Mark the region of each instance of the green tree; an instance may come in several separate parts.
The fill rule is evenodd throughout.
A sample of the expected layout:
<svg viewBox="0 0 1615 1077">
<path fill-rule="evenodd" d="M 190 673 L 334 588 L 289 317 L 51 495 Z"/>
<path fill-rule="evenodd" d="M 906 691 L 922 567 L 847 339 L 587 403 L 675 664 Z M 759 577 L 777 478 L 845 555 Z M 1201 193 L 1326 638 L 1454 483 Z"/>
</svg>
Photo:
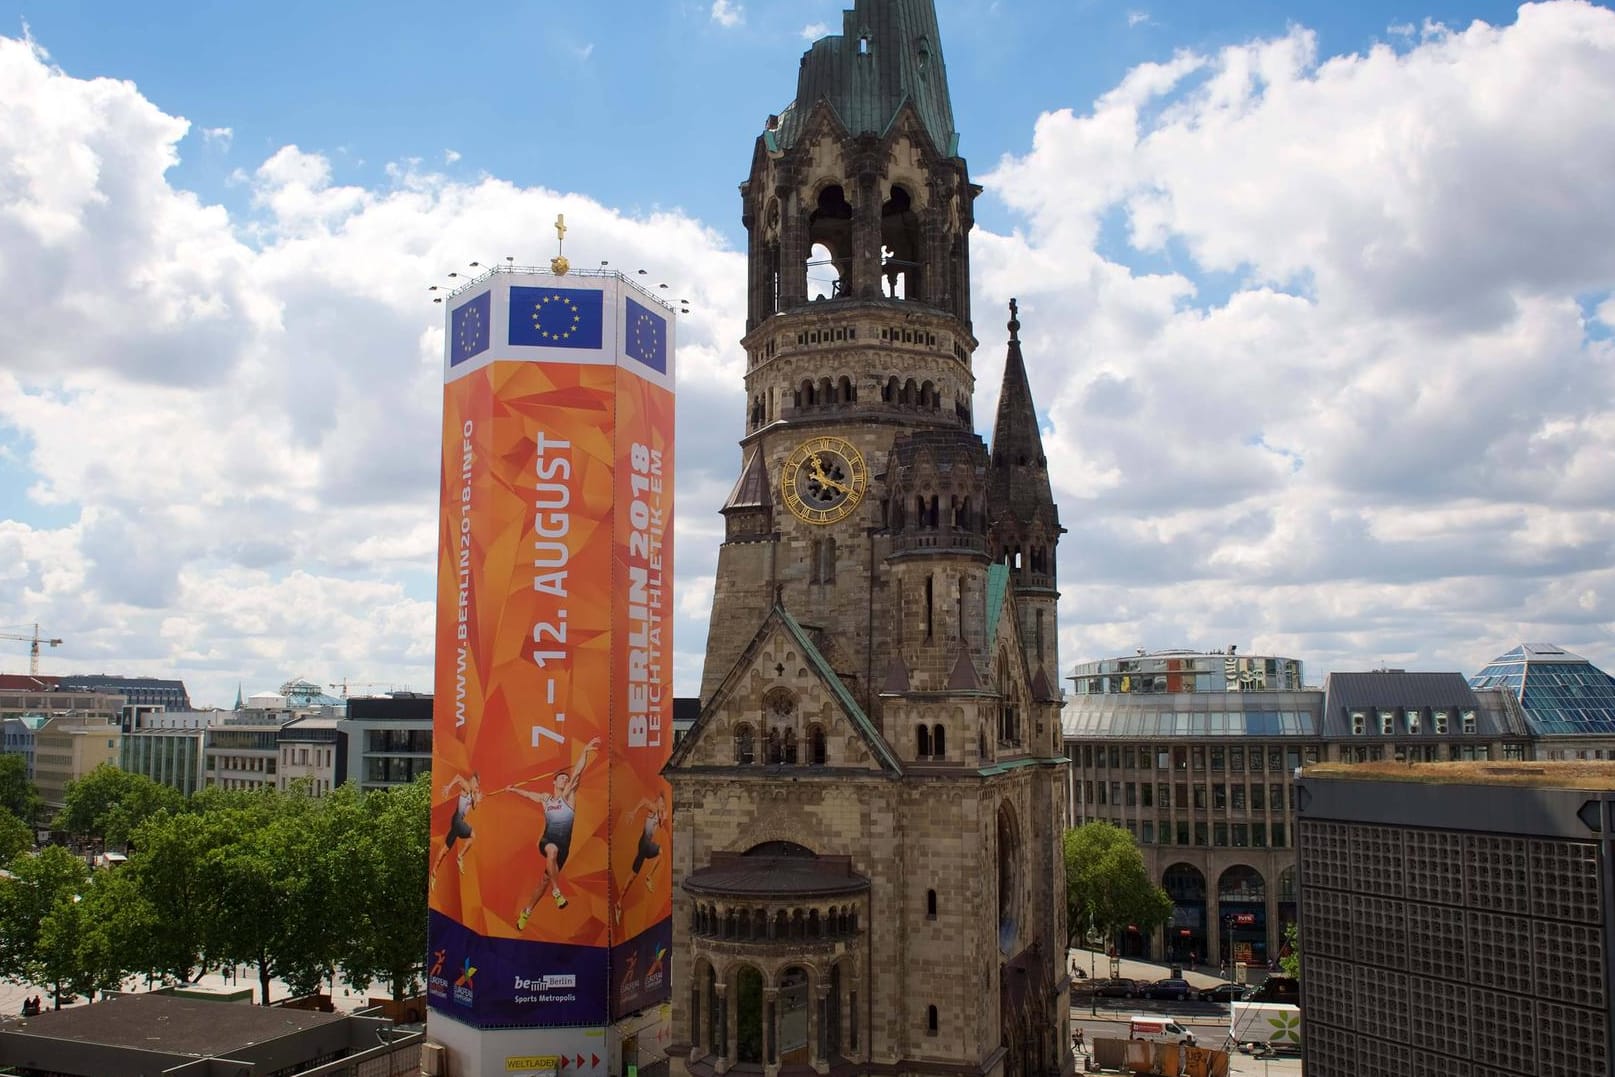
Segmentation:
<svg viewBox="0 0 1615 1077">
<path fill-rule="evenodd" d="M 77 908 L 89 883 L 89 872 L 83 860 L 59 846 L 49 846 L 34 854 L 18 857 L 11 866 L 12 877 L 0 879 L 0 976 L 22 985 L 50 985 L 56 1007 L 72 1000 L 83 985 L 63 955 L 70 947 L 69 936 L 82 925 Z"/>
<path fill-rule="evenodd" d="M 0 865 L 7 865 L 20 854 L 32 849 L 34 836 L 33 829 L 20 819 L 8 813 L 0 812 Z"/>
<path fill-rule="evenodd" d="M 1298 922 L 1291 921 L 1285 928 L 1283 954 L 1280 959 L 1280 966 L 1283 973 L 1292 977 L 1299 978 L 1301 974 L 1301 946 L 1298 930 Z"/>
<path fill-rule="evenodd" d="M 220 811 L 189 811 L 181 813 L 162 812 L 144 821 L 134 832 L 135 851 L 121 871 L 133 877 L 143 899 L 153 907 L 162 910 L 162 930 L 151 941 L 146 969 L 188 981 L 202 962 L 206 929 L 215 907 L 203 868 L 204 860 L 215 847 L 228 842 L 230 820 Z M 210 798 L 200 803 L 214 803 Z"/>
<path fill-rule="evenodd" d="M 407 997 L 417 979 L 426 954 L 428 840 L 431 788 L 429 775 L 422 775 L 409 785 L 365 793 L 358 806 L 361 824 L 345 827 L 332 850 L 334 891 L 346 895 L 342 903 L 353 915 L 349 930 L 345 932 L 337 961 L 347 979 L 362 989 L 375 979 L 384 983 L 395 1002 Z"/>
<path fill-rule="evenodd" d="M 43 805 L 36 786 L 28 779 L 26 759 L 20 754 L 0 754 L 0 807 L 32 828 Z"/>
<path fill-rule="evenodd" d="M 212 912 L 203 930 L 204 953 L 209 961 L 251 965 L 257 968 L 263 1005 L 270 1002 L 270 981 L 281 977 L 296 994 L 315 991 L 332 966 L 336 945 L 331 929 L 338 913 L 320 876 L 325 804 L 301 791 L 282 793 L 267 790 L 246 807 L 230 807 L 208 814 L 221 816 L 231 837 L 210 850 L 201 862 Z"/>
<path fill-rule="evenodd" d="M 102 764 L 83 778 L 67 783 L 63 808 L 54 821 L 55 828 L 81 838 L 101 838 L 109 847 L 126 845 L 130 837 L 142 822 L 163 810 L 176 811 L 183 805 L 183 796 L 176 790 L 144 776 L 124 771 L 110 764 Z"/>
<path fill-rule="evenodd" d="M 1066 871 L 1068 932 L 1075 943 L 1090 926 L 1109 940 L 1131 924 L 1145 933 L 1170 920 L 1173 906 L 1170 897 L 1150 879 L 1135 840 L 1128 831 L 1106 822 L 1091 822 L 1063 833 L 1063 848 Z"/>
</svg>

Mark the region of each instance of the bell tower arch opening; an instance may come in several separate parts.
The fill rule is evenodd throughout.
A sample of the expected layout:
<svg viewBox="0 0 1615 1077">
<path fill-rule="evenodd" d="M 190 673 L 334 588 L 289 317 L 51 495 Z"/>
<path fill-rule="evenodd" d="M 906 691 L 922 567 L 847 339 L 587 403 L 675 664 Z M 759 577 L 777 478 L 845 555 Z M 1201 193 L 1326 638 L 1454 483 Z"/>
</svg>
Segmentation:
<svg viewBox="0 0 1615 1077">
<path fill-rule="evenodd" d="M 889 298 L 899 299 L 918 298 L 923 294 L 920 278 L 922 268 L 919 220 L 909 191 L 901 185 L 894 185 L 881 210 L 881 230 L 883 293 Z"/>
<path fill-rule="evenodd" d="M 835 182 L 823 187 L 818 193 L 815 207 L 809 215 L 808 239 L 810 254 L 807 264 L 810 298 L 836 298 L 841 292 L 841 284 L 849 267 L 853 244 L 852 240 L 853 208 L 847 200 L 843 187 Z M 820 286 L 828 282 L 828 290 Z"/>
</svg>

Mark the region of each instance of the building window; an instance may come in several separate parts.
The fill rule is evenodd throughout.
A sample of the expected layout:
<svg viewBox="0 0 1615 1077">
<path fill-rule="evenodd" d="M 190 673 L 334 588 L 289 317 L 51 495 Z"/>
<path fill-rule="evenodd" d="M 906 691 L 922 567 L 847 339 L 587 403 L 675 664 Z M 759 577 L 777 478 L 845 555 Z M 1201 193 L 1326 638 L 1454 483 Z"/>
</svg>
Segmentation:
<svg viewBox="0 0 1615 1077">
<path fill-rule="evenodd" d="M 1227 806 L 1226 786 L 1221 783 L 1217 783 L 1212 786 L 1212 806 L 1214 810 L 1221 811 L 1226 810 Z"/>
<path fill-rule="evenodd" d="M 1405 710 L 1406 723 L 1409 734 L 1418 734 L 1420 731 L 1420 713 L 1418 709 L 1414 708 L 1409 708 Z"/>
<path fill-rule="evenodd" d="M 1120 769 L 1120 751 L 1119 747 L 1114 745 L 1109 747 L 1108 751 L 1109 761 L 1109 767 L 1113 769 Z"/>
<path fill-rule="evenodd" d="M 1107 783 L 1102 781 L 1097 783 L 1098 795 L 1098 803 L 1102 805 L 1107 804 Z"/>
<path fill-rule="evenodd" d="M 1285 835 L 1285 824 L 1278 822 L 1271 823 L 1271 843 L 1274 848 L 1282 848 L 1286 846 Z"/>
<path fill-rule="evenodd" d="M 1462 728 L 1463 735 L 1475 735 L 1476 731 L 1476 712 L 1473 710 L 1465 710 L 1461 712 Z"/>
<path fill-rule="evenodd" d="M 1142 834 L 1141 843 L 1145 845 L 1154 844 L 1154 826 L 1153 822 L 1147 820 L 1142 822 Z"/>
<path fill-rule="evenodd" d="M 1189 807 L 1188 790 L 1188 783 L 1178 782 L 1175 788 L 1175 798 L 1174 805 L 1180 810 L 1185 810 Z"/>
<path fill-rule="evenodd" d="M 1285 808 L 1285 800 L 1284 785 L 1280 784 L 1270 784 L 1269 789 L 1269 805 L 1275 811 L 1283 811 Z"/>
<path fill-rule="evenodd" d="M 1242 784 L 1236 784 L 1231 787 L 1230 793 L 1231 795 L 1231 806 L 1234 811 L 1244 811 L 1246 808 L 1246 786 Z"/>
<path fill-rule="evenodd" d="M 1194 825 L 1194 844 L 1203 847 L 1208 846 L 1208 824 L 1204 822 L 1196 822 Z"/>
<path fill-rule="evenodd" d="M 1432 712 L 1432 718 L 1434 730 L 1437 735 L 1446 735 L 1448 731 L 1448 713 L 1444 710 L 1436 710 Z"/>
<path fill-rule="evenodd" d="M 1122 754 L 1123 768 L 1130 770 L 1135 769 L 1135 751 L 1133 747 L 1129 746 L 1122 749 Z"/>
<path fill-rule="evenodd" d="M 1226 847 L 1228 844 L 1228 824 L 1222 822 L 1218 822 L 1213 825 L 1214 844 L 1219 847 Z"/>
<path fill-rule="evenodd" d="M 928 889 L 926 897 L 926 915 L 928 920 L 935 920 L 937 917 L 937 892 L 933 889 Z"/>
<path fill-rule="evenodd" d="M 1225 770 L 1225 750 L 1220 747 L 1214 747 L 1210 749 L 1210 767 L 1213 772 L 1220 772 Z"/>
<path fill-rule="evenodd" d="M 1153 799 L 1154 787 L 1152 783 L 1145 782 L 1140 784 L 1139 793 L 1141 806 L 1148 808 L 1153 807 Z"/>
<path fill-rule="evenodd" d="M 1394 731 L 1394 712 L 1382 710 L 1378 712 L 1381 734 L 1387 736 L 1392 735 Z"/>
<path fill-rule="evenodd" d="M 1125 783 L 1125 806 L 1130 807 L 1137 807 L 1136 785 L 1132 782 Z"/>
<path fill-rule="evenodd" d="M 1110 782 L 1111 805 L 1116 806 L 1121 806 L 1122 801 L 1121 782 Z"/>
<path fill-rule="evenodd" d="M 1160 809 L 1169 809 L 1171 804 L 1170 791 L 1170 785 L 1167 783 L 1157 783 L 1157 804 Z"/>
<path fill-rule="evenodd" d="M 938 1015 L 938 1009 L 934 1004 L 927 1007 L 927 1031 L 928 1035 L 937 1035 L 939 1026 Z"/>
<path fill-rule="evenodd" d="M 1091 769 L 1094 765 L 1094 753 L 1091 745 L 1083 746 L 1083 767 Z"/>
<path fill-rule="evenodd" d="M 1353 711 L 1350 716 L 1351 724 L 1351 731 L 1353 735 L 1362 735 L 1365 733 L 1367 716 L 1365 712 L 1361 711 Z"/>
<path fill-rule="evenodd" d="M 1191 750 L 1191 754 L 1193 769 L 1198 772 L 1206 770 L 1206 755 L 1204 747 L 1200 746 L 1194 746 Z"/>
<path fill-rule="evenodd" d="M 1502 758 L 1506 760 L 1523 760 L 1526 758 L 1525 749 L 1525 745 L 1517 743 L 1505 743 L 1502 747 Z"/>
<path fill-rule="evenodd" d="M 1245 769 L 1245 753 L 1243 747 L 1233 747 L 1229 749 L 1229 770 L 1236 773 L 1243 773 Z"/>
<path fill-rule="evenodd" d="M 1166 770 L 1170 769 L 1170 754 L 1168 750 L 1163 748 L 1156 753 L 1156 768 L 1162 770 Z"/>
<path fill-rule="evenodd" d="M 1247 847 L 1249 843 L 1249 828 L 1248 824 L 1242 823 L 1236 823 L 1232 825 L 1232 835 L 1234 847 L 1240 848 Z"/>
<path fill-rule="evenodd" d="M 1249 758 L 1250 770 L 1259 773 L 1264 770 L 1264 750 L 1259 747 L 1254 747 L 1250 749 Z"/>
<path fill-rule="evenodd" d="M 1267 828 L 1265 822 L 1256 822 L 1251 825 L 1251 843 L 1253 847 L 1260 848 L 1266 848 Z"/>
<path fill-rule="evenodd" d="M 1182 846 L 1186 846 L 1190 844 L 1190 835 L 1189 824 L 1186 822 L 1178 822 L 1176 825 L 1176 844 Z"/>
<path fill-rule="evenodd" d="M 1278 773 L 1283 771 L 1283 753 L 1280 748 L 1268 748 L 1268 770 L 1272 772 Z"/>
<path fill-rule="evenodd" d="M 1177 770 L 1186 770 L 1188 765 L 1188 749 L 1185 747 L 1177 747 L 1173 749 L 1173 767 Z"/>
<path fill-rule="evenodd" d="M 1207 803 L 1207 792 L 1205 786 L 1197 784 L 1193 788 L 1193 807 L 1197 810 L 1205 810 Z"/>
</svg>

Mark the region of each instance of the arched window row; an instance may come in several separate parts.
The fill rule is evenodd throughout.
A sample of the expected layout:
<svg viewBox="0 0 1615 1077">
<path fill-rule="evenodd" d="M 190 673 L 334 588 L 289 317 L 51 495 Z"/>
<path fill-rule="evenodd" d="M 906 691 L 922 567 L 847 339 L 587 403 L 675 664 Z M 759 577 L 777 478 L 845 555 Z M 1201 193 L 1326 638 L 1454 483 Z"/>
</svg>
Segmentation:
<svg viewBox="0 0 1615 1077">
<path fill-rule="evenodd" d="M 1041 575 L 1051 574 L 1052 559 L 1050 550 L 1047 546 L 1038 544 L 1025 547 L 1018 545 L 1005 545 L 1002 554 L 1002 561 L 1011 570 L 1018 573 L 1029 573 Z"/>
<path fill-rule="evenodd" d="M 918 760 L 946 760 L 946 730 L 943 724 L 937 723 L 933 725 L 919 724 L 916 728 L 916 756 Z"/>
<path fill-rule="evenodd" d="M 892 376 L 881 388 L 881 402 L 920 410 L 939 411 L 941 404 L 941 390 L 932 380 L 916 381 L 913 377 L 901 382 L 896 376 Z"/>
<path fill-rule="evenodd" d="M 779 766 L 823 766 L 827 764 L 827 736 L 823 725 L 814 722 L 808 726 L 805 737 L 799 739 L 794 728 L 776 725 L 768 728 L 760 737 L 751 724 L 743 723 L 736 728 L 734 736 L 734 757 L 736 765 L 745 766 L 761 764 Z"/>
<path fill-rule="evenodd" d="M 830 941 L 857 937 L 859 930 L 858 910 L 850 904 L 817 908 L 769 909 L 761 907 L 725 907 L 707 903 L 698 903 L 692 907 L 690 929 L 695 936 L 726 941 Z"/>
<path fill-rule="evenodd" d="M 988 521 L 982 503 L 969 493 L 941 493 L 924 491 L 893 498 L 886 502 L 886 526 L 890 531 L 906 532 L 946 531 L 960 534 L 987 535 Z"/>
<path fill-rule="evenodd" d="M 856 403 L 858 398 L 856 383 L 848 376 L 844 375 L 838 378 L 805 379 L 794 389 L 793 404 L 797 410 Z"/>
</svg>

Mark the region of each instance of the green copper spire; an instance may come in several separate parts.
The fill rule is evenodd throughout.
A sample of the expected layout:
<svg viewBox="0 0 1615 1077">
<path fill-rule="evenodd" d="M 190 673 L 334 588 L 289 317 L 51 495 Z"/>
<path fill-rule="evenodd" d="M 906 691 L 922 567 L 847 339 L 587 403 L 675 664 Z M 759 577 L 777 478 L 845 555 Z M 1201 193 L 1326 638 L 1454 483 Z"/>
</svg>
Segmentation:
<svg viewBox="0 0 1615 1077">
<path fill-rule="evenodd" d="M 807 116 L 817 102 L 824 100 L 851 134 L 885 134 L 904 102 L 911 102 L 940 155 L 957 156 L 958 146 L 933 0 L 856 0 L 853 10 L 844 11 L 842 35 L 822 37 L 802 58 L 796 100 L 780 117 L 777 135 L 780 150 L 793 145 Z"/>
</svg>

